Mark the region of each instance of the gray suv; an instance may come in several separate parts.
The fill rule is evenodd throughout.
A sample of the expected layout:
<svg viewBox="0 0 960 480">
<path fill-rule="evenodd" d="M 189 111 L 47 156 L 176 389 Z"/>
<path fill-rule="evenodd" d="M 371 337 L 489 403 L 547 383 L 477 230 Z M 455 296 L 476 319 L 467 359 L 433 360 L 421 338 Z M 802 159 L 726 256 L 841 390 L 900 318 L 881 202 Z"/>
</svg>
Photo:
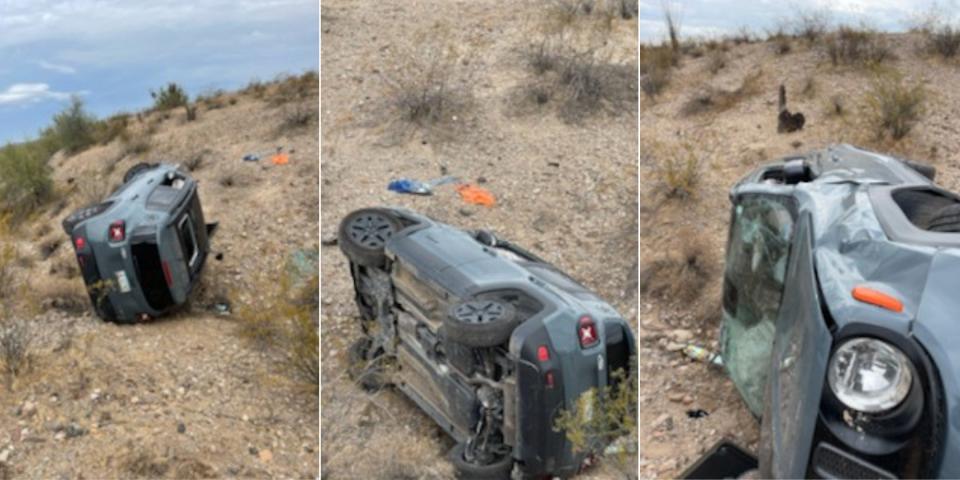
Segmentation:
<svg viewBox="0 0 960 480">
<path fill-rule="evenodd" d="M 934 185 L 935 169 L 843 144 L 762 166 L 741 180 L 730 193 L 733 205 L 727 250 L 722 307 L 721 343 L 723 364 L 751 411 L 761 419 L 760 478 L 960 478 L 960 330 L 956 316 L 960 308 L 957 275 L 960 270 L 960 196 Z"/>
<path fill-rule="evenodd" d="M 351 212 L 340 224 L 338 241 L 349 262 L 364 335 L 351 347 L 352 375 L 366 388 L 396 387 L 428 414 L 457 442 L 449 457 L 461 478 L 538 478 L 549 475 L 570 476 L 579 471 L 587 454 L 574 451 L 564 432 L 554 429 L 558 413 L 572 409 L 581 395 L 609 386 L 614 390 L 628 377 L 636 348 L 634 337 L 626 321 L 606 302 L 549 263 L 486 230 L 464 231 L 402 208 L 370 208 Z"/>
<path fill-rule="evenodd" d="M 82 275 L 96 313 L 104 320 L 115 322 L 143 321 L 161 316 L 184 303 L 197 281 L 209 252 L 209 237 L 214 226 L 205 224 L 196 181 L 173 165 L 141 163 L 131 168 L 124 177 L 124 185 L 102 202 L 77 210 L 63 220 L 62 226 L 72 241 Z"/>
</svg>

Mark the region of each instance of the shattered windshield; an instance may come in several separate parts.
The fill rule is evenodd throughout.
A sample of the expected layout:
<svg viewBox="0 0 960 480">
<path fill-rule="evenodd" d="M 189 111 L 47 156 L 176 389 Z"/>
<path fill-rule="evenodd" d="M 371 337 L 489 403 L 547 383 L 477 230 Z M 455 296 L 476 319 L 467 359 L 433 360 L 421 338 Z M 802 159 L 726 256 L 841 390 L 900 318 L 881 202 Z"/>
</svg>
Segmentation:
<svg viewBox="0 0 960 480">
<path fill-rule="evenodd" d="M 776 319 L 780 307 L 794 224 L 793 215 L 785 199 L 771 196 L 745 197 L 735 206 L 729 240 L 725 273 L 721 343 L 723 359 L 729 374 L 752 412 L 759 416 L 762 411 L 763 395 L 774 336 Z"/>
</svg>

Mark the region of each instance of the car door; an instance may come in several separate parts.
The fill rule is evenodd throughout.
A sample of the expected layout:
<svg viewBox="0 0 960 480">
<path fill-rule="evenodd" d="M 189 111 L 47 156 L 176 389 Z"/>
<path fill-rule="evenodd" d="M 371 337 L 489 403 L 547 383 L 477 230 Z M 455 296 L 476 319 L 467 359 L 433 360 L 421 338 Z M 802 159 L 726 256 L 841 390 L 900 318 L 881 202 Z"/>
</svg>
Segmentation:
<svg viewBox="0 0 960 480">
<path fill-rule="evenodd" d="M 761 427 L 759 466 L 761 478 L 802 478 L 806 476 L 812 441 L 816 424 L 832 338 L 823 316 L 814 263 L 812 220 L 810 214 L 806 212 L 797 223 L 781 308 L 776 324 L 772 354 L 769 364 L 769 378 Z"/>
<path fill-rule="evenodd" d="M 764 393 L 776 328 L 776 320 L 781 307 L 797 209 L 790 197 L 765 194 L 747 194 L 735 197 L 728 242 L 724 276 L 723 317 L 721 332 L 722 357 L 727 371 L 751 412 L 758 416 L 762 414 Z"/>
</svg>

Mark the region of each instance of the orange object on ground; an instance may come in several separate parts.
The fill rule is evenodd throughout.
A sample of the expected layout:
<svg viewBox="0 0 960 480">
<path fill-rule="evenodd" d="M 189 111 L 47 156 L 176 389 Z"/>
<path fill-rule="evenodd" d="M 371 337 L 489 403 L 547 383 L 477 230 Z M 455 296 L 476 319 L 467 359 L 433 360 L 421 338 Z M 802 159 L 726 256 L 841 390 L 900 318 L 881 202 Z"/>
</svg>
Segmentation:
<svg viewBox="0 0 960 480">
<path fill-rule="evenodd" d="M 473 204 L 491 207 L 495 205 L 496 201 L 492 193 L 487 190 L 480 187 L 468 184 L 461 184 L 456 187 L 462 199 L 468 203 Z"/>
<path fill-rule="evenodd" d="M 278 153 L 273 155 L 271 159 L 274 165 L 286 165 L 289 161 L 289 157 L 287 153 Z"/>
<path fill-rule="evenodd" d="M 879 291 L 865 287 L 859 286 L 853 289 L 852 294 L 856 300 L 883 308 L 892 311 L 899 313 L 903 311 L 903 306 L 902 302 L 894 297 Z"/>
</svg>

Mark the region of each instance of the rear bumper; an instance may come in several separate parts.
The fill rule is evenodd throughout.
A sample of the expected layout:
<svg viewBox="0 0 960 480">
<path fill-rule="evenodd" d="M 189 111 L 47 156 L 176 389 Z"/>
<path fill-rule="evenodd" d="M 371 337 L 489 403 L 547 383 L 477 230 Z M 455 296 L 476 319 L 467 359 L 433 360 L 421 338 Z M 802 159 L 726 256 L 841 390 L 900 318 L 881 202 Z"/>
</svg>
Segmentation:
<svg viewBox="0 0 960 480">
<path fill-rule="evenodd" d="M 630 372 L 631 358 L 636 355 L 635 343 L 629 328 L 621 319 L 603 322 L 601 341 L 589 348 L 581 349 L 577 343 L 570 351 L 570 345 L 555 345 L 545 327 L 528 332 L 522 343 L 517 370 L 517 447 L 514 455 L 524 473 L 528 475 L 548 474 L 566 477 L 577 473 L 592 448 L 603 448 L 595 444 L 582 446 L 581 451 L 575 452 L 564 431 L 557 431 L 555 426 L 560 413 L 575 409 L 580 398 L 589 391 L 613 385 L 613 372 L 620 369 Z M 546 345 L 551 357 L 544 361 L 538 358 L 538 349 Z M 590 401 L 590 409 L 598 409 L 603 406 Z"/>
</svg>

